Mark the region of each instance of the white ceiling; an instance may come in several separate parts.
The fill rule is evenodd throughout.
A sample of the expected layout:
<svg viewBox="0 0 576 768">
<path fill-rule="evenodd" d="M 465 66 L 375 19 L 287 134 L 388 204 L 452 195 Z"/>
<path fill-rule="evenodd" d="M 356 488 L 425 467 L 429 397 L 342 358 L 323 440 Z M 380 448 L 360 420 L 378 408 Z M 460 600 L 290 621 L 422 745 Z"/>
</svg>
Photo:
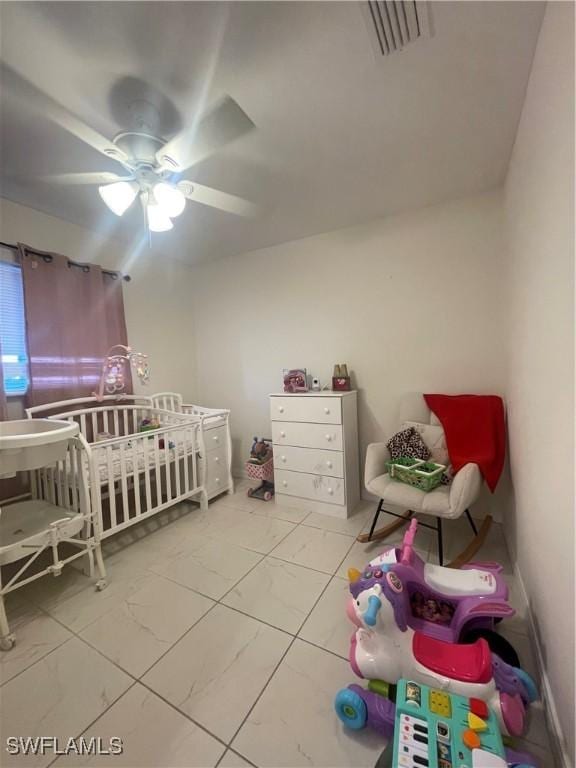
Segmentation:
<svg viewBox="0 0 576 768">
<path fill-rule="evenodd" d="M 211 3 L 127 2 L 1 3 L 1 57 L 54 98 L 111 139 L 122 127 L 111 117 L 110 90 L 124 76 L 138 77 L 172 100 L 185 123 L 199 107 L 229 93 L 256 123 L 257 130 L 189 171 L 188 178 L 249 198 L 262 206 L 261 216 L 249 221 L 190 202 L 171 233 L 154 235 L 158 248 L 188 263 L 241 252 L 486 190 L 502 182 L 510 156 L 544 6 L 536 2 L 461 2 L 432 3 L 434 36 L 387 58 L 375 58 L 360 2 L 263 2 Z M 0 148 L 2 195 L 77 224 L 129 238 L 141 235 L 141 222 L 136 209 L 119 220 L 107 212 L 95 187 L 56 188 L 34 178 L 49 173 L 121 169 L 14 98 L 5 98 L 1 115 L 2 144 Z"/>
</svg>

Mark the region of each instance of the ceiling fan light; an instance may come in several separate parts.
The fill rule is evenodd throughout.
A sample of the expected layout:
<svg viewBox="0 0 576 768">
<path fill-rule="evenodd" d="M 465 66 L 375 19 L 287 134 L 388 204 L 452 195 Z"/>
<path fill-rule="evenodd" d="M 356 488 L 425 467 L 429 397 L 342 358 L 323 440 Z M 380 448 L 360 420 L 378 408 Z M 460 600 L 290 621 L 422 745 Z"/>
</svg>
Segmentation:
<svg viewBox="0 0 576 768">
<path fill-rule="evenodd" d="M 186 199 L 182 191 L 175 186 L 166 182 L 159 182 L 154 187 L 153 191 L 156 202 L 170 219 L 179 216 L 185 209 Z"/>
<path fill-rule="evenodd" d="M 162 232 L 167 231 L 173 228 L 173 224 L 171 220 L 160 205 L 156 204 L 149 204 L 147 207 L 147 217 L 149 230 L 155 232 Z"/>
<path fill-rule="evenodd" d="M 104 185 L 99 187 L 99 193 L 102 198 L 111 211 L 118 216 L 122 216 L 127 209 L 131 206 L 138 192 L 138 185 L 136 184 L 123 181 L 119 181 L 111 184 Z"/>
</svg>

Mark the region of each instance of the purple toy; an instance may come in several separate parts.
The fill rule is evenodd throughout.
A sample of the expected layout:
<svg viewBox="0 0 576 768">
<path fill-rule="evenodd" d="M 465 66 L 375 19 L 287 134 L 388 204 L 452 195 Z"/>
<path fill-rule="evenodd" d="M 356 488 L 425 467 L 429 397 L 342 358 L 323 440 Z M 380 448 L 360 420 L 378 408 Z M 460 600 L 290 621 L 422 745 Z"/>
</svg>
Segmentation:
<svg viewBox="0 0 576 768">
<path fill-rule="evenodd" d="M 501 574 L 502 566 L 495 562 L 480 562 L 468 564 L 459 570 L 426 563 L 415 552 L 413 545 L 418 523 L 413 519 L 400 548 L 389 547 L 367 565 L 361 572 L 351 568 L 348 572 L 351 594 L 356 599 L 360 593 L 378 583 L 393 598 L 400 594 L 394 592 L 393 580 L 397 579 L 406 586 L 401 598 L 393 600 L 398 625 L 405 624 L 414 630 L 448 642 L 461 642 L 474 641 L 480 636 L 485 637 L 492 649 L 514 666 L 518 666 L 518 658 L 511 646 L 505 649 L 506 641 L 499 635 L 494 638 L 494 626 L 500 620 L 514 615 L 515 611 L 508 603 L 508 587 Z"/>
</svg>

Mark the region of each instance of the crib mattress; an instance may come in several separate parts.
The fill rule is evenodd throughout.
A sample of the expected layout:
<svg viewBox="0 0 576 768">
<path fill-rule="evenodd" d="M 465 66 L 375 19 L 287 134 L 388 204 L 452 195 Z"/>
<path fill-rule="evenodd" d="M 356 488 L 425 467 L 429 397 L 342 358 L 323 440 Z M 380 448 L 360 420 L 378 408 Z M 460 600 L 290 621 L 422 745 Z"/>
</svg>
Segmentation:
<svg viewBox="0 0 576 768">
<path fill-rule="evenodd" d="M 122 477 L 122 462 L 120 448 L 112 448 L 110 461 L 106 452 L 95 450 L 93 454 L 93 460 L 97 476 L 101 485 L 107 484 Z M 146 453 L 143 443 L 140 440 L 138 446 L 124 449 L 124 464 L 126 476 L 130 476 L 137 472 L 142 474 L 147 464 L 150 469 L 156 468 L 156 457 L 152 446 Z M 160 449 L 158 459 L 159 466 L 163 467 L 168 463 L 174 462 L 176 458 L 184 456 L 187 446 L 181 444 L 177 447 L 167 449 Z M 90 475 L 87 482 L 91 482 Z"/>
</svg>

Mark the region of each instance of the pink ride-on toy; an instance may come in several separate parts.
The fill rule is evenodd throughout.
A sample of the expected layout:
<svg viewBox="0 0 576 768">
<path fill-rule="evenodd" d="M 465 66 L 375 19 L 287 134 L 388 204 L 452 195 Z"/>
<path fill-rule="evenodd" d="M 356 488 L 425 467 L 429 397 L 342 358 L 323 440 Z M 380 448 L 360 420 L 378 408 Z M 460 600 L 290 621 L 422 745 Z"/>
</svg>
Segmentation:
<svg viewBox="0 0 576 768">
<path fill-rule="evenodd" d="M 418 524 L 414 518 L 407 530 L 401 548 L 389 547 L 371 561 L 361 572 L 355 569 L 349 569 L 350 592 L 355 599 L 362 592 L 378 583 L 382 584 L 386 572 L 393 573 L 405 585 L 407 605 L 406 622 L 411 629 L 442 641 L 453 643 L 469 643 L 483 637 L 495 653 L 506 662 L 516 667 L 520 666 L 517 653 L 508 641 L 494 631 L 496 624 L 504 618 L 513 616 L 515 612 L 508 602 L 508 587 L 502 575 L 502 566 L 495 562 L 480 562 L 467 564 L 459 570 L 426 563 L 419 557 L 413 547 Z"/>
<path fill-rule="evenodd" d="M 352 569 L 349 574 L 352 597 L 347 608 L 348 616 L 358 628 L 352 638 L 349 658 L 353 670 L 359 677 L 396 684 L 401 677 L 457 694 L 483 700 L 495 711 L 502 730 L 509 735 L 521 735 L 524 729 L 526 708 L 538 695 L 531 677 L 520 669 L 515 652 L 493 630 L 495 620 L 515 613 L 506 601 L 507 588 L 500 575 L 501 568 L 495 563 L 472 564 L 461 571 L 425 564 L 412 549 L 418 522 L 413 521 L 399 549 L 389 548 L 371 562 L 361 573 Z M 515 656 L 516 663 L 509 663 L 497 653 L 502 648 Z M 493 653 L 488 642 L 498 645 L 495 636 L 503 641 L 501 647 Z"/>
</svg>

